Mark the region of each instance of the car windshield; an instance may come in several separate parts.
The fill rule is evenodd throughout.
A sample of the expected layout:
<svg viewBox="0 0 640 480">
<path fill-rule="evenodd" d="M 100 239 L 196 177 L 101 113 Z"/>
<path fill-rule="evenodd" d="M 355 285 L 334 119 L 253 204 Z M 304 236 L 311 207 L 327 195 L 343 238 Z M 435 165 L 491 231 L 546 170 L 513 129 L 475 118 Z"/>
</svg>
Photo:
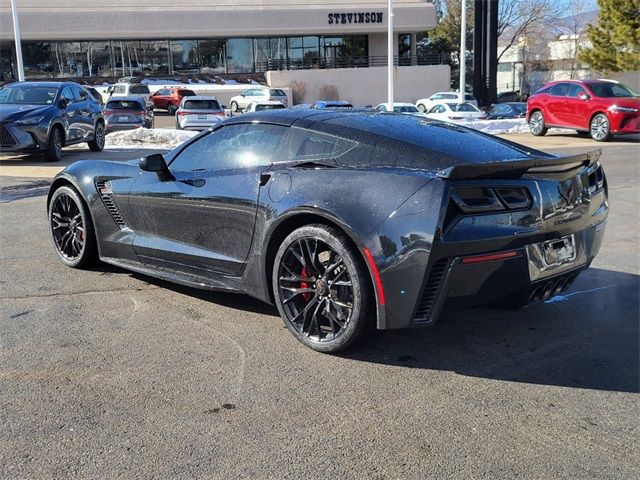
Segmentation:
<svg viewBox="0 0 640 480">
<path fill-rule="evenodd" d="M 213 110 L 219 110 L 220 106 L 217 100 L 187 100 L 184 104 L 184 108 L 187 109 Z"/>
<path fill-rule="evenodd" d="M 108 101 L 106 108 L 108 110 L 142 110 L 142 106 L 139 102 L 130 100 L 117 100 L 113 101 Z"/>
<path fill-rule="evenodd" d="M 255 108 L 255 111 L 262 111 L 276 109 L 282 109 L 286 107 L 283 105 L 258 104 Z"/>
<path fill-rule="evenodd" d="M 128 91 L 132 94 L 150 94 L 150 92 L 149 88 L 145 85 L 131 85 Z"/>
<path fill-rule="evenodd" d="M 59 87 L 45 86 L 40 86 L 25 84 L 10 86 L 3 88 L 0 92 L 0 104 L 17 104 L 40 105 L 48 105 L 53 104 Z"/>
<path fill-rule="evenodd" d="M 420 111 L 414 106 L 394 106 L 394 112 L 397 113 L 416 113 Z"/>
<path fill-rule="evenodd" d="M 448 103 L 449 108 L 453 111 L 458 112 L 478 112 L 478 110 L 472 105 L 465 103 L 454 104 L 452 103 Z"/>
<path fill-rule="evenodd" d="M 606 98 L 640 97 L 640 94 L 632 89 L 622 84 L 606 82 L 599 83 L 589 83 L 588 86 L 597 97 Z"/>
</svg>

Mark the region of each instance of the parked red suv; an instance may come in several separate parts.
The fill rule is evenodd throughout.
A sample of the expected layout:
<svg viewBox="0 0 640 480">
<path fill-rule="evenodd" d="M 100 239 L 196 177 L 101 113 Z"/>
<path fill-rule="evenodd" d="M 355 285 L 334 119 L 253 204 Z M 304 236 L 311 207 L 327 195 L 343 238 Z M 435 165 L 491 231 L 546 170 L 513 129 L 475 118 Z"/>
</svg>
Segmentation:
<svg viewBox="0 0 640 480">
<path fill-rule="evenodd" d="M 171 88 L 162 88 L 150 96 L 150 100 L 153 102 L 154 108 L 166 109 L 170 115 L 174 115 L 179 108 L 182 98 L 188 96 L 195 96 L 194 92 L 190 90 L 182 88 L 173 87 Z"/>
<path fill-rule="evenodd" d="M 627 134 L 640 133 L 640 94 L 618 82 L 607 80 L 568 80 L 549 83 L 529 97 L 526 117 L 531 133 L 537 136 L 545 135 L 549 127 L 572 128 L 582 135 L 590 134 L 595 141 L 607 141 L 615 134 Z"/>
</svg>

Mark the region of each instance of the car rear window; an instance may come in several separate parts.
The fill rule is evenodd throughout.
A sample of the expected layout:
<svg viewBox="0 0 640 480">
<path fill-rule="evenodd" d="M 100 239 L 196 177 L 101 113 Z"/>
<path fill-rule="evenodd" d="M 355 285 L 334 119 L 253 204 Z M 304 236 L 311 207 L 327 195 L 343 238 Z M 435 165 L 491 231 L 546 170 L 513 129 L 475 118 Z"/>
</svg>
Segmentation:
<svg viewBox="0 0 640 480">
<path fill-rule="evenodd" d="M 273 96 L 286 96 L 286 94 L 283 90 L 279 89 L 271 89 L 270 91 L 270 95 Z"/>
<path fill-rule="evenodd" d="M 276 109 L 282 109 L 287 108 L 283 105 L 270 105 L 258 104 L 260 105 L 256 105 L 255 111 L 262 111 Z"/>
<path fill-rule="evenodd" d="M 397 113 L 415 113 L 420 111 L 414 106 L 394 106 L 394 112 Z"/>
<path fill-rule="evenodd" d="M 196 95 L 193 91 L 184 89 L 185 90 L 180 89 L 182 90 L 177 90 L 177 94 L 181 96 L 196 96 Z"/>
<path fill-rule="evenodd" d="M 459 112 L 477 112 L 476 108 L 472 105 L 466 103 L 462 103 L 458 104 L 449 103 L 448 105 L 452 111 Z"/>
<path fill-rule="evenodd" d="M 142 106 L 139 102 L 131 100 L 118 100 L 114 101 L 108 101 L 106 108 L 108 110 L 141 110 Z"/>
<path fill-rule="evenodd" d="M 184 104 L 184 108 L 187 109 L 213 110 L 219 110 L 220 106 L 217 100 L 187 100 Z"/>
<path fill-rule="evenodd" d="M 132 94 L 150 94 L 150 92 L 149 88 L 145 85 L 131 85 L 128 91 Z"/>
</svg>

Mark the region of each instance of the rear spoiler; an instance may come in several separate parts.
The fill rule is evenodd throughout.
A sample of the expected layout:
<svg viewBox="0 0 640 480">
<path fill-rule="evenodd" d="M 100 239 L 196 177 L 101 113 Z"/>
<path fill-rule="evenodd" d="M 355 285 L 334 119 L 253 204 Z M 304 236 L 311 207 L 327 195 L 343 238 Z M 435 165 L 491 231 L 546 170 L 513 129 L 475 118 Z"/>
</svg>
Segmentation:
<svg viewBox="0 0 640 480">
<path fill-rule="evenodd" d="M 603 152 L 599 149 L 583 154 L 544 158 L 515 160 L 511 161 L 460 165 L 453 166 L 438 172 L 437 176 L 444 179 L 471 179 L 494 178 L 518 178 L 527 173 L 560 173 L 570 171 L 582 167 L 588 167 L 596 163 Z"/>
</svg>

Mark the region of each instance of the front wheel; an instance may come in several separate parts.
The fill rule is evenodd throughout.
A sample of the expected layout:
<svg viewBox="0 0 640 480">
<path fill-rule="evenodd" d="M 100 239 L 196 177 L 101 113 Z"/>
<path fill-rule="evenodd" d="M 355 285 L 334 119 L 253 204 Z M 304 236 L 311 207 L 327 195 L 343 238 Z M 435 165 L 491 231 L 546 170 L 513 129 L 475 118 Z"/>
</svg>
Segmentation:
<svg viewBox="0 0 640 480">
<path fill-rule="evenodd" d="M 350 345 L 360 334 L 364 326 L 370 319 L 371 287 L 366 267 L 363 260 L 344 233 L 333 227 L 317 224 L 299 228 L 285 238 L 275 257 L 272 280 L 276 304 L 286 326 L 299 341 L 316 351 L 328 353 L 340 351 Z"/>
<path fill-rule="evenodd" d="M 538 111 L 532 113 L 529 119 L 529 125 L 530 133 L 536 136 L 543 136 L 547 133 L 548 129 L 545 125 L 544 118 L 542 112 Z"/>
<path fill-rule="evenodd" d="M 171 104 L 167 106 L 167 111 L 169 115 L 175 115 L 176 111 L 177 111 L 177 107 L 175 105 Z"/>
<path fill-rule="evenodd" d="M 45 160 L 49 162 L 57 162 L 61 160 L 62 153 L 63 139 L 62 133 L 60 128 L 54 127 L 49 134 L 49 138 L 47 147 L 44 153 Z"/>
<path fill-rule="evenodd" d="M 88 145 L 91 151 L 98 152 L 103 150 L 105 143 L 105 126 L 100 122 L 96 124 L 94 132 L 94 139 L 88 142 Z"/>
<path fill-rule="evenodd" d="M 425 106 L 426 105 L 420 104 L 418 106 L 417 104 L 417 108 L 421 111 L 419 112 L 426 113 L 427 110 Z"/>
<path fill-rule="evenodd" d="M 86 266 L 96 261 L 98 256 L 95 233 L 88 209 L 86 205 L 75 190 L 68 186 L 62 186 L 55 191 L 50 200 L 48 211 L 51 233 L 54 246 L 59 258 L 65 265 L 75 268 Z"/>
<path fill-rule="evenodd" d="M 610 140 L 611 136 L 610 131 L 610 125 L 609 120 L 606 115 L 602 114 L 597 114 L 592 118 L 590 125 L 590 134 L 593 139 L 599 142 L 604 142 Z"/>
</svg>

